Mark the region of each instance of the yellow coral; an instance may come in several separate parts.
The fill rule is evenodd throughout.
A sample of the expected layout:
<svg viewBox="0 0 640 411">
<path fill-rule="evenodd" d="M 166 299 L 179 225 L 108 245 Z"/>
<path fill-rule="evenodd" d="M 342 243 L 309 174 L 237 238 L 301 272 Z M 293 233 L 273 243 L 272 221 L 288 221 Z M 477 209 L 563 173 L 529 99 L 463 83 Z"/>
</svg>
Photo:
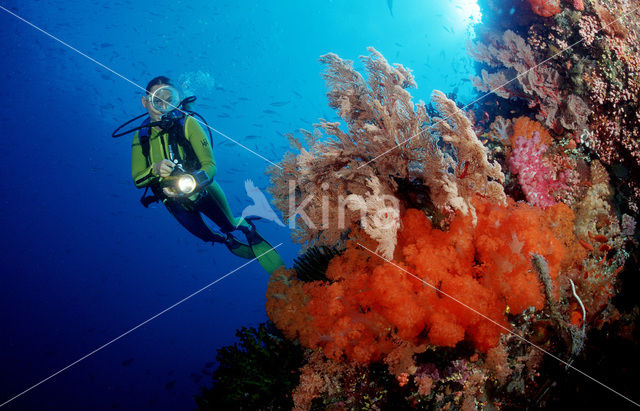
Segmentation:
<svg viewBox="0 0 640 411">
<path fill-rule="evenodd" d="M 610 200 L 613 193 L 609 183 L 609 178 L 607 172 L 598 160 L 594 160 L 591 164 L 591 174 L 592 178 L 591 185 L 583 199 L 581 200 L 576 209 L 576 215 L 575 232 L 578 237 L 584 239 L 588 239 L 588 233 L 594 234 L 598 233 L 597 224 L 599 215 L 609 216 L 611 212 Z"/>
</svg>

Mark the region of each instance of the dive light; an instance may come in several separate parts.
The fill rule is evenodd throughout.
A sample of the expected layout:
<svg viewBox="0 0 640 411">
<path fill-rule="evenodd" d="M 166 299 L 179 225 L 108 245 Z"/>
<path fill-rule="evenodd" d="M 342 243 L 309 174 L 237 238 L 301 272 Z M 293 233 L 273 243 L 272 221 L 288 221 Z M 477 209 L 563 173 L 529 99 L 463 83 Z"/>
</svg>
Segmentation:
<svg viewBox="0 0 640 411">
<path fill-rule="evenodd" d="M 177 164 L 170 176 L 166 177 L 163 181 L 163 185 L 170 188 L 180 196 L 189 196 L 200 190 L 210 184 L 212 180 L 204 170 L 198 170 L 189 174 L 183 169 L 181 165 Z"/>
</svg>

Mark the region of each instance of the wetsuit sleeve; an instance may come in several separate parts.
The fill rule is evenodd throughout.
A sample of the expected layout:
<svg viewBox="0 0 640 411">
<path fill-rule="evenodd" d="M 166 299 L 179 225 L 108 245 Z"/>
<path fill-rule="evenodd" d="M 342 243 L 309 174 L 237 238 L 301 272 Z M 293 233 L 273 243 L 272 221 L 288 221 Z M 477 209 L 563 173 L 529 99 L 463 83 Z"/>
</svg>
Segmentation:
<svg viewBox="0 0 640 411">
<path fill-rule="evenodd" d="M 210 143 L 207 135 L 198 122 L 194 118 L 189 116 L 185 122 L 185 134 L 187 139 L 190 143 L 201 165 L 201 169 L 205 171 L 209 177 L 213 178 L 217 171 L 216 163 Z"/>
<path fill-rule="evenodd" d="M 141 145 L 139 141 L 138 133 L 136 131 L 132 143 L 132 173 L 133 181 L 136 187 L 141 188 L 146 186 L 160 178 L 155 175 L 151 166 L 147 166 L 147 160 L 143 154 Z"/>
</svg>

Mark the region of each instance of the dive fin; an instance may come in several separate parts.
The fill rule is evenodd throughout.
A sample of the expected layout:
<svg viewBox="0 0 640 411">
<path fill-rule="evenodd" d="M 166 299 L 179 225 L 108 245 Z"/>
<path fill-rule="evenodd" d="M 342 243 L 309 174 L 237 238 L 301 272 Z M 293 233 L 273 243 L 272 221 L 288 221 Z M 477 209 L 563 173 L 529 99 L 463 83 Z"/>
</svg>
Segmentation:
<svg viewBox="0 0 640 411">
<path fill-rule="evenodd" d="M 248 245 L 239 241 L 231 235 L 228 235 L 226 243 L 227 246 L 232 253 L 242 258 L 249 259 L 256 258 L 265 271 L 269 274 L 271 274 L 279 267 L 284 266 L 284 262 L 279 255 L 267 241 L 258 234 L 256 230 L 254 229 L 246 233 L 250 244 Z"/>
<path fill-rule="evenodd" d="M 259 242 L 251 245 L 251 248 L 258 261 L 265 270 L 270 276 L 278 267 L 284 266 L 284 262 L 277 252 L 266 240 L 263 239 Z M 256 233 L 257 237 L 260 235 Z"/>
<path fill-rule="evenodd" d="M 228 249 L 235 255 L 239 257 L 247 259 L 251 259 L 255 257 L 252 249 L 250 246 L 239 241 L 234 237 L 228 233 L 225 243 Z"/>
<path fill-rule="evenodd" d="M 270 276 L 278 267 L 284 266 L 284 262 L 277 252 L 273 248 L 257 231 L 254 224 L 249 220 L 252 229 L 245 233 L 249 242 L 249 245 L 261 265 Z"/>
</svg>

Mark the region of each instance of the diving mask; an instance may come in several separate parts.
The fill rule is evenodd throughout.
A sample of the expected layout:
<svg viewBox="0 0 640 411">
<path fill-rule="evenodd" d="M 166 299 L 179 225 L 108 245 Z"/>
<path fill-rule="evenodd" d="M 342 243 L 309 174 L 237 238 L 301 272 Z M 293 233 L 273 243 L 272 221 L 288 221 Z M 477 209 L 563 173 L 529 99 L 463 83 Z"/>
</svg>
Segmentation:
<svg viewBox="0 0 640 411">
<path fill-rule="evenodd" d="M 165 85 L 156 89 L 153 93 L 148 96 L 147 98 L 149 102 L 155 110 L 161 113 L 167 113 L 177 108 L 180 104 L 180 97 L 179 93 L 177 89 L 169 85 Z"/>
</svg>

